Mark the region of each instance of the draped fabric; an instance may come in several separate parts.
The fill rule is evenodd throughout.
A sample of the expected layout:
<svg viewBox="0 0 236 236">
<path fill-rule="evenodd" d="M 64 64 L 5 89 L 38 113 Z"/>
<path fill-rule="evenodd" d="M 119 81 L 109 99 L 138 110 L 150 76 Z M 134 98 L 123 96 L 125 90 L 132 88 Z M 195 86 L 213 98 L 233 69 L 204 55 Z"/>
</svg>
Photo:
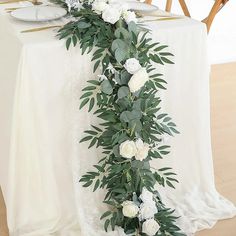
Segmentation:
<svg viewBox="0 0 236 236">
<path fill-rule="evenodd" d="M 2 5 L 0 11 L 0 131 L 0 182 L 6 202 L 8 213 L 8 219 L 11 236 L 118 236 L 124 235 L 120 229 L 115 232 L 105 233 L 99 218 L 106 208 L 102 201 L 105 192 L 101 190 L 95 193 L 88 189 L 83 188 L 78 181 L 79 177 L 92 167 L 101 156 L 100 150 L 88 149 L 86 144 L 79 144 L 79 140 L 83 135 L 83 131 L 90 128 L 90 124 L 96 124 L 97 120 L 85 110 L 79 110 L 79 98 L 87 80 L 94 78 L 90 56 L 81 55 L 80 49 L 76 48 L 66 52 L 64 42 L 55 38 L 55 31 L 51 30 L 25 34 L 21 34 L 20 31 L 41 25 L 15 21 L 6 14 Z M 163 110 L 169 113 L 176 123 L 181 134 L 173 138 L 164 138 L 163 142 L 172 146 L 171 153 L 165 160 L 152 162 L 153 167 L 159 168 L 165 166 L 173 167 L 177 173 L 180 183 L 175 190 L 157 187 L 161 193 L 166 204 L 176 209 L 176 214 L 182 216 L 178 222 L 182 229 L 189 235 L 199 230 L 212 227 L 217 220 L 233 217 L 236 213 L 235 206 L 220 195 L 215 188 L 211 148 L 209 97 L 209 66 L 207 60 L 206 49 L 207 35 L 205 25 L 187 18 L 173 21 L 151 22 L 146 24 L 152 29 L 153 41 L 169 45 L 169 51 L 175 55 L 175 65 L 157 66 L 158 70 L 163 73 L 168 83 L 168 90 L 161 92 Z"/>
</svg>

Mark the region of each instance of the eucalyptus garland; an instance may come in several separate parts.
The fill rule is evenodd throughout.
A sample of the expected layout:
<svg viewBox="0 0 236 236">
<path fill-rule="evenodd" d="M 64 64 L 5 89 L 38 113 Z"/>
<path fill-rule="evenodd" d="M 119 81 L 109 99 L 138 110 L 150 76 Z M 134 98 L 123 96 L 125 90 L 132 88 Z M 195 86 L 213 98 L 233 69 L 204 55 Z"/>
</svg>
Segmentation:
<svg viewBox="0 0 236 236">
<path fill-rule="evenodd" d="M 165 206 L 158 191 L 158 186 L 168 186 L 174 189 L 174 183 L 179 181 L 175 178 L 175 174 L 170 167 L 156 169 L 152 168 L 150 161 L 154 159 L 163 159 L 170 151 L 170 146 L 163 144 L 162 139 L 164 135 L 173 135 L 178 132 L 175 124 L 167 114 L 161 112 L 159 90 L 166 89 L 167 82 L 163 79 L 163 75 L 157 72 L 155 64 L 173 64 L 170 58 L 174 55 L 166 51 L 167 46 L 156 42 L 152 42 L 149 31 L 139 24 L 134 12 L 130 11 L 122 4 L 102 0 L 88 1 L 77 1 L 69 0 L 65 2 L 57 0 L 57 3 L 68 8 L 74 19 L 58 31 L 59 39 L 66 39 L 66 48 L 79 44 L 83 54 L 92 52 L 94 65 L 93 72 L 99 71 L 98 79 L 88 80 L 87 85 L 83 90 L 80 108 L 87 106 L 89 112 L 93 111 L 101 122 L 99 126 L 92 125 L 90 130 L 85 131 L 85 136 L 80 142 L 89 141 L 89 148 L 95 146 L 103 149 L 103 158 L 94 166 L 94 170 L 85 173 L 80 180 L 84 187 L 92 186 L 94 192 L 99 188 L 105 189 L 107 193 L 103 203 L 107 204 L 109 210 L 102 214 L 101 218 L 104 222 L 105 230 L 115 230 L 116 226 L 124 229 L 125 234 L 135 236 L 151 236 L 168 235 L 179 236 L 184 235 L 176 225 L 176 217 L 173 210 Z"/>
</svg>

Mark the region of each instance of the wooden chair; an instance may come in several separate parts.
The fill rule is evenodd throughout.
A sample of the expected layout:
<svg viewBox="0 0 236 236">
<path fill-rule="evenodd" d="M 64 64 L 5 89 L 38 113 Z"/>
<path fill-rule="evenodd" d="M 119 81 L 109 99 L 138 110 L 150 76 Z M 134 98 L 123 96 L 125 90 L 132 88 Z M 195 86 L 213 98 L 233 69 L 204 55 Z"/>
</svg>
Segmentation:
<svg viewBox="0 0 236 236">
<path fill-rule="evenodd" d="M 215 3 L 214 3 L 212 8 L 211 8 L 210 12 L 206 18 L 202 20 L 207 26 L 208 33 L 210 29 L 213 21 L 216 15 L 225 5 L 229 0 L 215 0 Z M 181 7 L 185 16 L 191 17 L 190 13 L 186 4 L 185 0 L 178 0 Z M 168 12 L 172 11 L 171 10 L 173 0 L 167 0 L 166 3 L 166 9 L 164 9 Z M 152 2 L 152 0 L 146 0 L 146 3 L 151 4 Z"/>
</svg>

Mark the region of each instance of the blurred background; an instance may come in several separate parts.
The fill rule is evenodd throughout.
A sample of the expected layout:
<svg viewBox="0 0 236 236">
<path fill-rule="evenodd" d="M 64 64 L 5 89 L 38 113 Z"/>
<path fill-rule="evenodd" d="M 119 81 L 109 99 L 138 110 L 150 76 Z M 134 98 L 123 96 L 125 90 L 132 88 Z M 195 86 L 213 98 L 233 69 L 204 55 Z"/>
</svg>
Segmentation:
<svg viewBox="0 0 236 236">
<path fill-rule="evenodd" d="M 214 21 L 209 34 L 209 55 L 211 64 L 227 63 L 228 62 L 236 61 L 236 0 L 230 0 L 226 5 L 217 15 Z M 214 3 L 214 0 L 185 0 L 190 12 L 192 18 L 200 20 L 204 19 L 208 14 L 210 10 Z M 182 10 L 179 4 L 178 0 L 173 0 L 172 13 L 183 14 Z M 154 0 L 154 4 L 156 5 L 161 9 L 165 9 L 165 5 L 166 1 L 164 0 Z"/>
</svg>

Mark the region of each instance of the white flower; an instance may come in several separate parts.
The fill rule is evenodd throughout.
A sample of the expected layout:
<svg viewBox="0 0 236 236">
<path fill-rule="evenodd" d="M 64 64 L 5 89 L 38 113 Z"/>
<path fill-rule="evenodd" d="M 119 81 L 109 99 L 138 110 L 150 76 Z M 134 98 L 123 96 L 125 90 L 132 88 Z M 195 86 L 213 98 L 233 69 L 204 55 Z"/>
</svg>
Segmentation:
<svg viewBox="0 0 236 236">
<path fill-rule="evenodd" d="M 80 0 L 66 0 L 65 2 L 67 5 L 69 13 L 70 12 L 72 8 L 79 9 L 83 6 L 82 5 L 79 1 Z"/>
<path fill-rule="evenodd" d="M 140 196 L 138 197 L 145 203 L 147 203 L 153 200 L 153 193 L 149 191 L 144 187 L 142 190 L 142 192 Z"/>
<path fill-rule="evenodd" d="M 135 159 L 142 161 L 146 158 L 147 158 L 149 150 L 149 146 L 146 142 L 145 144 L 141 139 L 139 139 L 134 143 L 136 144 L 137 152 L 135 156 Z"/>
<path fill-rule="evenodd" d="M 149 202 L 141 204 L 140 208 L 139 217 L 140 221 L 153 218 L 156 213 L 158 212 L 155 202 L 152 200 Z"/>
<path fill-rule="evenodd" d="M 119 20 L 121 16 L 121 11 L 120 13 L 119 9 L 116 8 L 111 6 L 108 6 L 103 12 L 102 17 L 104 21 L 109 23 L 114 24 Z"/>
<path fill-rule="evenodd" d="M 123 208 L 122 211 L 124 216 L 131 218 L 132 218 L 136 217 L 139 211 L 139 207 L 132 201 L 126 201 L 122 203 Z"/>
<path fill-rule="evenodd" d="M 127 71 L 131 74 L 134 74 L 141 69 L 141 66 L 138 60 L 134 58 L 131 58 L 127 60 L 124 66 Z"/>
<path fill-rule="evenodd" d="M 129 159 L 133 157 L 133 155 L 134 157 L 137 151 L 136 146 L 134 142 L 135 141 L 130 141 L 128 140 L 126 141 L 121 144 L 119 150 L 120 148 L 120 155 L 126 158 L 130 158 Z"/>
<path fill-rule="evenodd" d="M 104 80 L 108 80 L 108 79 L 104 74 L 102 75 L 98 75 L 99 80 L 103 81 Z"/>
<path fill-rule="evenodd" d="M 142 227 L 142 232 L 148 235 L 149 236 L 153 236 L 159 231 L 160 227 L 158 223 L 153 219 L 148 219 L 150 220 L 146 220 L 143 224 Z"/>
<path fill-rule="evenodd" d="M 106 71 L 107 69 L 110 73 L 115 74 L 115 70 L 116 71 L 112 64 L 110 63 L 109 63 L 106 69 Z"/>
<path fill-rule="evenodd" d="M 108 6 L 107 1 L 105 0 L 95 0 L 92 5 L 92 10 L 96 12 L 97 14 L 101 14 Z"/>
<path fill-rule="evenodd" d="M 129 87 L 131 92 L 133 93 L 136 92 L 142 88 L 149 79 L 149 76 L 145 68 L 142 68 L 134 74 L 131 78 L 128 84 Z"/>
<path fill-rule="evenodd" d="M 129 11 L 124 11 L 123 13 L 123 17 L 127 24 L 128 24 L 133 21 L 134 23 L 138 23 L 137 22 L 136 14 L 132 11 L 127 10 Z"/>
</svg>

